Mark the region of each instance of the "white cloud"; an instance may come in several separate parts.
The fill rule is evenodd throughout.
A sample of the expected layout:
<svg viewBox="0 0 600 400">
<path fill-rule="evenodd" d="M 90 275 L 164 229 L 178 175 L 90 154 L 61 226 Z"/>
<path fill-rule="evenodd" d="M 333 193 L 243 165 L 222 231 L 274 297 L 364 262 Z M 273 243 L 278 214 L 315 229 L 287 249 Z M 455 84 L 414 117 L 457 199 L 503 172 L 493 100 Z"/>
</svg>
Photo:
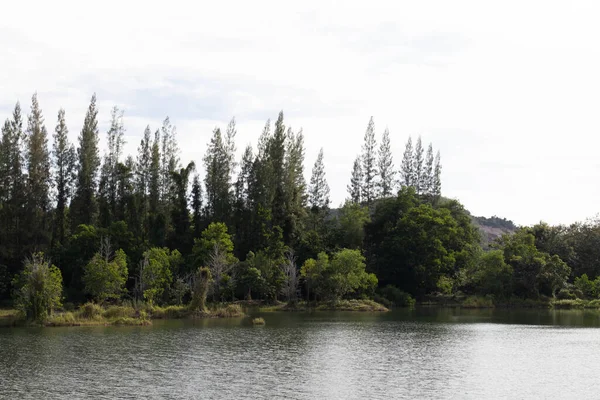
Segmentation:
<svg viewBox="0 0 600 400">
<path fill-rule="evenodd" d="M 398 166 L 407 135 L 420 135 L 442 152 L 444 194 L 460 199 L 474 214 L 506 216 L 526 225 L 543 219 L 553 223 L 569 223 L 598 213 L 600 167 L 597 157 L 600 99 L 600 52 L 596 44 L 600 29 L 597 24 L 600 8 L 594 1 L 569 2 L 517 1 L 494 3 L 477 1 L 371 2 L 309 1 L 295 4 L 275 1 L 242 2 L 134 1 L 108 1 L 93 4 L 75 1 L 19 1 L 5 6 L 0 28 L 0 117 L 8 116 L 15 101 L 20 100 L 27 110 L 31 94 L 37 90 L 50 131 L 59 107 L 65 107 L 72 140 L 77 138 L 91 93 L 99 93 L 101 127 L 105 132 L 113 103 L 125 108 L 129 151 L 134 152 L 147 123 L 156 130 L 167 113 L 177 126 L 184 160 L 195 160 L 198 165 L 215 124 L 224 127 L 231 116 L 237 116 L 239 153 L 251 141 L 254 145 L 265 121 L 284 109 L 288 124 L 304 130 L 307 152 L 306 171 L 308 175 L 320 147 L 324 147 L 326 164 L 334 205 L 344 199 L 352 161 L 359 151 L 369 116 L 374 115 L 378 133 L 389 127 Z"/>
</svg>

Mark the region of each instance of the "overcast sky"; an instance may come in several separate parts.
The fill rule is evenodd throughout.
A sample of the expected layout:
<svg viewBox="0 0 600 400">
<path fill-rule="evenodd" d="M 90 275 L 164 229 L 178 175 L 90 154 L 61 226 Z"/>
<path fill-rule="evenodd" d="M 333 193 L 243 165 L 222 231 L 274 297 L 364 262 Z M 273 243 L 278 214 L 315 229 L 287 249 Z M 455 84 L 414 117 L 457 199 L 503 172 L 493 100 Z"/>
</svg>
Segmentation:
<svg viewBox="0 0 600 400">
<path fill-rule="evenodd" d="M 311 1 L 293 2 L 275 1 L 203 2 L 155 1 L 21 1 L 3 4 L 0 29 L 0 119 L 8 117 L 17 99 L 28 113 L 32 93 L 37 91 L 49 132 L 53 132 L 59 107 L 65 107 L 71 139 L 76 140 L 92 93 L 97 92 L 102 140 L 105 134 L 113 104 L 125 109 L 127 151 L 134 154 L 147 123 L 155 130 L 167 114 L 177 127 L 183 161 L 194 160 L 199 165 L 214 126 L 224 127 L 233 115 L 238 121 L 238 151 L 255 142 L 266 120 L 284 109 L 286 124 L 304 131 L 306 147 L 305 173 L 308 178 L 320 147 L 324 147 L 326 171 L 335 207 L 344 200 L 353 160 L 359 151 L 370 115 L 374 117 L 378 139 L 385 128 L 389 127 L 397 167 L 408 136 L 421 137 L 441 152 L 443 195 L 458 199 L 475 215 L 507 217 L 519 224 L 531 224 L 542 220 L 552 223 L 569 223 L 596 215 L 600 210 L 600 46 L 600 6 L 597 2 L 505 1 L 500 2 L 420 1 Z"/>
</svg>

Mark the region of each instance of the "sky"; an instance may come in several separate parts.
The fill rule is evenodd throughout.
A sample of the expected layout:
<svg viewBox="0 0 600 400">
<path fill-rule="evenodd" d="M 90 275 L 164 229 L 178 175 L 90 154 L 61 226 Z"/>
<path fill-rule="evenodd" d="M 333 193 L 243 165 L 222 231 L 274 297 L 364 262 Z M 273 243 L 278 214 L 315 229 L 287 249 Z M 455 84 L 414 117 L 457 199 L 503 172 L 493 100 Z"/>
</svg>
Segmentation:
<svg viewBox="0 0 600 400">
<path fill-rule="evenodd" d="M 224 128 L 232 117 L 236 117 L 238 154 L 249 144 L 254 145 L 267 119 L 275 120 L 280 109 L 284 111 L 286 126 L 303 130 L 306 147 L 305 173 L 307 181 L 319 150 L 322 146 L 333 207 L 345 201 L 353 159 L 359 154 L 369 118 L 373 115 L 378 140 L 386 127 L 390 132 L 395 164 L 398 168 L 407 139 L 420 137 L 441 153 L 443 195 L 460 200 L 473 215 L 506 217 L 523 226 L 541 221 L 568 224 L 600 213 L 600 117 L 600 46 L 600 3 L 592 1 L 451 1 L 216 1 L 94 1 L 23 1 L 4 3 L 0 32 L 0 120 L 7 118 L 18 100 L 27 114 L 33 92 L 37 92 L 49 132 L 54 130 L 58 108 L 65 108 L 71 141 L 77 140 L 92 93 L 97 93 L 102 145 L 114 104 L 125 111 L 126 153 L 134 154 L 147 124 L 155 131 L 167 114 L 177 129 L 182 161 L 194 160 L 202 177 L 201 160 L 214 127 Z"/>
</svg>

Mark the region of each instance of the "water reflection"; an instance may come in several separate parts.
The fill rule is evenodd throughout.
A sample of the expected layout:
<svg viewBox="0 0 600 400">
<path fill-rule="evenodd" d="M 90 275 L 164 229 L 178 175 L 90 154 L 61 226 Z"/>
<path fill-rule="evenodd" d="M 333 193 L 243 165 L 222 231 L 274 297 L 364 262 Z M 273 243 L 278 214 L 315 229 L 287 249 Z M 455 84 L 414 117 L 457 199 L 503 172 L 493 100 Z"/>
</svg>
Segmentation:
<svg viewBox="0 0 600 400">
<path fill-rule="evenodd" d="M 156 321 L 152 327 L 104 327 L 0 330 L 0 398 L 171 398 L 326 398 L 330 399 L 375 398 L 519 398 L 568 397 L 593 398 L 599 391 L 594 372 L 600 367 L 598 330 L 588 328 L 600 326 L 600 313 L 596 311 L 540 310 L 468 310 L 422 308 L 381 314 L 329 313 L 264 313 L 267 326 L 255 327 L 240 319 Z"/>
</svg>

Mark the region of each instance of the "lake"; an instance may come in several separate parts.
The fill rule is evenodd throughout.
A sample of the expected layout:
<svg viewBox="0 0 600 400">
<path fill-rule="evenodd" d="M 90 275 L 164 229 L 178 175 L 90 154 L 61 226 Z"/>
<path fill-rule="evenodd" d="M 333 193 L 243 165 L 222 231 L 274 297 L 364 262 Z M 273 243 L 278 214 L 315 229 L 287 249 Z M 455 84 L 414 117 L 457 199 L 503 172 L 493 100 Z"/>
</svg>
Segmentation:
<svg viewBox="0 0 600 400">
<path fill-rule="evenodd" d="M 595 311 L 551 310 L 464 310 L 421 308 L 380 313 L 251 313 L 265 317 L 266 326 L 253 326 L 241 319 L 155 321 L 152 327 L 0 328 L 0 399 L 26 399 L 203 398 L 251 399 L 260 398 L 315 399 L 392 399 L 575 398 L 586 399 L 600 397 L 600 313 Z"/>
</svg>

